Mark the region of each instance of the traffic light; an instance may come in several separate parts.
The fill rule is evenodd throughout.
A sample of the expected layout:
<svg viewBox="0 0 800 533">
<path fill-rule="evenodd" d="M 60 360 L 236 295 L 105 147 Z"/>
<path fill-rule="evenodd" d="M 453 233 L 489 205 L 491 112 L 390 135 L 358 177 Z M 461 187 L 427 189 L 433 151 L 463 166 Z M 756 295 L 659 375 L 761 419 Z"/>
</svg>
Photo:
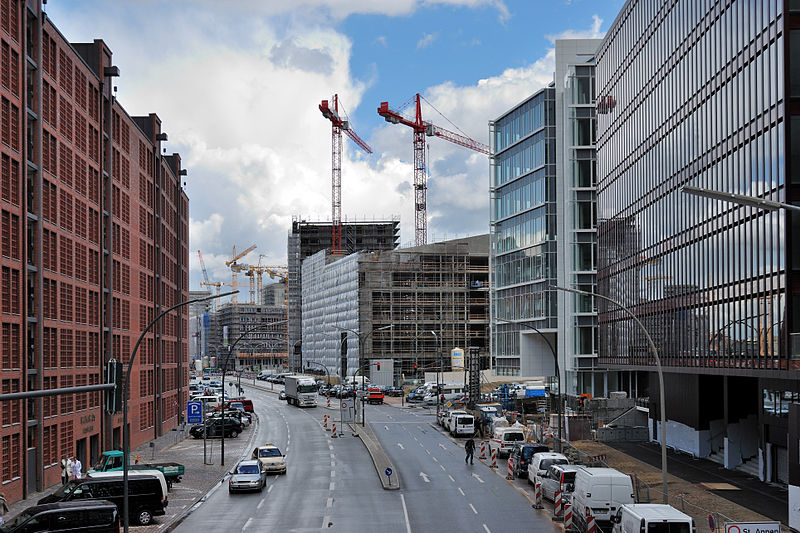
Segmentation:
<svg viewBox="0 0 800 533">
<path fill-rule="evenodd" d="M 381 363 L 379 362 L 376 363 L 377 371 L 381 371 L 380 370 Z"/>
<path fill-rule="evenodd" d="M 105 399 L 106 401 L 106 409 L 109 414 L 114 414 L 122 411 L 122 397 L 123 369 L 123 364 L 113 358 L 108 361 L 106 369 L 106 384 L 114 383 L 117 387 L 106 391 Z"/>
</svg>

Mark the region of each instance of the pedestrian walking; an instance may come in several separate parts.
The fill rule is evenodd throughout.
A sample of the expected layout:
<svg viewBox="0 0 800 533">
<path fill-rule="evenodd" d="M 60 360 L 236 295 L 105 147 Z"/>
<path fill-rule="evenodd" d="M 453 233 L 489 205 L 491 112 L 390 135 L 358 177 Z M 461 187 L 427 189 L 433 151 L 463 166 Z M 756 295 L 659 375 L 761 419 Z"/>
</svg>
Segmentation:
<svg viewBox="0 0 800 533">
<path fill-rule="evenodd" d="M 72 466 L 73 474 L 73 478 L 77 480 L 81 479 L 82 475 L 81 471 L 82 469 L 82 465 L 81 461 L 77 458 L 74 458 L 73 461 Z"/>
<path fill-rule="evenodd" d="M 475 447 L 474 439 L 470 437 L 465 444 L 465 450 L 466 452 L 465 463 L 474 464 L 473 459 Z"/>
<path fill-rule="evenodd" d="M 62 485 L 66 485 L 66 484 L 70 479 L 71 469 L 71 465 L 67 457 L 61 459 L 60 463 L 61 471 Z"/>
</svg>

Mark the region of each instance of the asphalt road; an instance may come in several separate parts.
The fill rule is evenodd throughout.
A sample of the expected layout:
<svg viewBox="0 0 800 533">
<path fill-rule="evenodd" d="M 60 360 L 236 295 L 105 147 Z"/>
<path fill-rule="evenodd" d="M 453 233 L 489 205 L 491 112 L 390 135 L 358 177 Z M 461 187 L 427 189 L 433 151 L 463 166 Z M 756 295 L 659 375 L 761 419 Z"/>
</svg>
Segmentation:
<svg viewBox="0 0 800 533">
<path fill-rule="evenodd" d="M 322 415 L 328 411 L 322 407 L 301 409 L 277 400 L 273 394 L 246 387 L 246 394 L 252 399 L 260 422 L 255 443 L 273 442 L 287 455 L 287 475 L 269 476 L 267 487 L 262 492 L 228 494 L 227 478 L 174 530 L 179 532 L 218 531 L 279 531 L 283 532 L 328 531 L 352 532 L 363 529 L 365 525 L 382 532 L 407 532 L 401 494 L 382 490 L 369 455 L 361 441 L 351 435 L 333 440 L 321 425 Z M 231 457 L 230 462 L 232 467 L 238 458 Z"/>
<path fill-rule="evenodd" d="M 463 445 L 455 442 L 430 425 L 435 422 L 435 415 L 424 409 L 401 409 L 385 406 L 368 408 L 367 418 L 372 428 L 401 474 L 402 490 L 410 519 L 410 531 L 438 531 L 480 532 L 484 533 L 536 531 L 537 533 L 560 532 L 561 528 L 553 523 L 548 514 L 532 509 L 530 501 L 511 483 L 476 459 L 473 465 L 466 465 Z"/>
</svg>

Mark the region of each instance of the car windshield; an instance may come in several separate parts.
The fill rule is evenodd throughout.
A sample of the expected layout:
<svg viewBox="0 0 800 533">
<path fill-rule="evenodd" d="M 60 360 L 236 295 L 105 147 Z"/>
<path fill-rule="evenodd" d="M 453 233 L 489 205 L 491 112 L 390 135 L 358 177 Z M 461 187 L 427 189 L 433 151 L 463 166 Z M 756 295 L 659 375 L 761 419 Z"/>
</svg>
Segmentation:
<svg viewBox="0 0 800 533">
<path fill-rule="evenodd" d="M 31 515 L 27 509 L 9 521 L 3 523 L 0 527 L 0 532 L 12 531 L 13 530 L 30 519 L 32 515 Z"/>
<path fill-rule="evenodd" d="M 574 471 L 563 472 L 563 482 L 568 484 L 572 484 L 575 482 L 576 472 Z"/>
<path fill-rule="evenodd" d="M 508 441 L 523 441 L 524 437 L 523 433 L 519 432 L 509 432 L 504 435 L 503 440 Z"/>
<path fill-rule="evenodd" d="M 277 457 L 281 456 L 281 455 L 280 451 L 276 448 L 265 448 L 267 449 L 263 449 L 259 450 L 259 457 Z"/>
<path fill-rule="evenodd" d="M 554 465 L 563 464 L 568 464 L 568 460 L 561 458 L 555 458 L 553 459 L 543 459 L 539 466 L 539 470 L 547 470 L 550 466 Z"/>
<path fill-rule="evenodd" d="M 240 465 L 237 470 L 237 473 L 242 474 L 258 474 L 259 470 L 258 466 L 254 464 L 247 464 L 245 465 Z"/>
</svg>

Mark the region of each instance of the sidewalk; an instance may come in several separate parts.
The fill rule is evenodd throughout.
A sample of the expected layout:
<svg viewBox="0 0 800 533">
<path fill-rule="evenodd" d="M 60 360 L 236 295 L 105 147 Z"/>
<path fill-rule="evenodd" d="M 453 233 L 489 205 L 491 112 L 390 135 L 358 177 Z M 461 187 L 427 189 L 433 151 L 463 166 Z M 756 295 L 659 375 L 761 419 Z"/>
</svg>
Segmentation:
<svg viewBox="0 0 800 533">
<path fill-rule="evenodd" d="M 694 518 L 699 531 L 709 531 L 708 518 L 709 513 L 719 513 L 719 521 L 779 521 L 784 524 L 783 531 L 790 531 L 785 525 L 788 521 L 788 495 L 785 488 L 761 482 L 757 479 L 735 470 L 728 470 L 716 463 L 668 450 L 667 468 L 670 504 Z M 605 464 L 628 474 L 635 475 L 646 484 L 640 494 L 640 499 L 649 485 L 649 499 L 652 504 L 663 502 L 660 446 L 655 443 L 611 443 L 607 444 L 591 441 L 577 441 L 570 444 L 591 456 L 605 455 Z"/>
<path fill-rule="evenodd" d="M 188 425 L 185 431 L 172 431 L 153 441 L 144 444 L 131 451 L 131 457 L 140 456 L 143 463 L 154 462 L 176 462 L 184 465 L 187 469 L 181 483 L 174 484 L 168 495 L 169 501 L 165 515 L 154 517 L 153 523 L 148 526 L 137 526 L 130 524 L 138 533 L 152 533 L 165 531 L 171 523 L 177 520 L 193 505 L 209 492 L 235 464 L 243 453 L 251 448 L 251 440 L 258 430 L 258 419 L 238 437 L 225 440 L 225 465 L 220 465 L 221 439 L 207 439 L 207 460 L 209 464 L 203 464 L 203 441 L 188 437 Z M 10 506 L 5 518 L 10 519 L 45 496 L 55 492 L 61 484 L 49 488 L 45 491 L 29 495 L 27 499 L 16 502 Z"/>
</svg>

